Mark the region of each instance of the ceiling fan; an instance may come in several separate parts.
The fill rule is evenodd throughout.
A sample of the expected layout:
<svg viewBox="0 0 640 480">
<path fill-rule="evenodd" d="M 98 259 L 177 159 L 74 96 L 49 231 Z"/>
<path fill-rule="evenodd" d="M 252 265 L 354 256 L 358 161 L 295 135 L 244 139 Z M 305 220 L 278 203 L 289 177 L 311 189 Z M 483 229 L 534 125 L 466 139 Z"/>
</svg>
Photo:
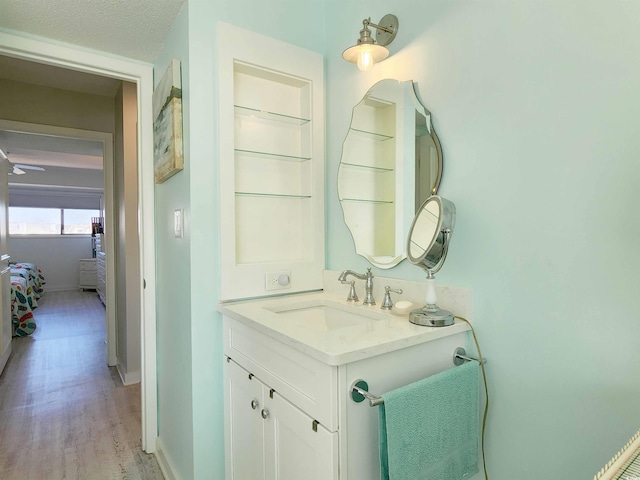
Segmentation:
<svg viewBox="0 0 640 480">
<path fill-rule="evenodd" d="M 10 161 L 7 155 L 1 148 L 0 151 L 0 158 L 7 160 L 9 164 L 13 168 L 8 173 L 8 175 L 22 175 L 28 173 L 24 170 L 42 171 L 46 171 L 44 168 L 37 166 L 22 164 L 15 164 Z"/>
<path fill-rule="evenodd" d="M 41 171 L 47 171 L 43 168 L 38 166 L 27 165 L 23 164 L 14 164 L 10 162 L 9 162 L 12 167 L 12 171 L 9 172 L 8 175 L 22 175 L 28 173 L 24 170 Z"/>
</svg>

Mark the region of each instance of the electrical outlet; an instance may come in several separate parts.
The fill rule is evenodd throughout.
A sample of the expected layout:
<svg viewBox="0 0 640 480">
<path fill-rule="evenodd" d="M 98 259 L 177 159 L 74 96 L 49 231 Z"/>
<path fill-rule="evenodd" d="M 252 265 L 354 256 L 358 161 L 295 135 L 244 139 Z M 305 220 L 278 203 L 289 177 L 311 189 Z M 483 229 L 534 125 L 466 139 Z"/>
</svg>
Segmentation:
<svg viewBox="0 0 640 480">
<path fill-rule="evenodd" d="M 266 272 L 266 279 L 265 288 L 267 291 L 276 290 L 287 289 L 291 288 L 291 274 L 290 270 L 279 270 L 281 271 Z"/>
</svg>

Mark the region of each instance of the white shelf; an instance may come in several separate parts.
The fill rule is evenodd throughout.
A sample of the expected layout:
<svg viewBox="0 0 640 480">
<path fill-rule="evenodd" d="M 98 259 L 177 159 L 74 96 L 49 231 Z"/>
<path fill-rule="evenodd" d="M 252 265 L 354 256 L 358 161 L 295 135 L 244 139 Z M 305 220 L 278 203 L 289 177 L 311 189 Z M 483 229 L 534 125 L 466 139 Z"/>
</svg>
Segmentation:
<svg viewBox="0 0 640 480">
<path fill-rule="evenodd" d="M 291 199 L 306 199 L 311 198 L 311 195 L 285 194 L 275 193 L 245 192 L 234 192 L 238 196 L 262 197 L 288 198 Z"/>
<path fill-rule="evenodd" d="M 390 140 L 394 138 L 392 135 L 388 135 L 380 133 L 363 130 L 354 128 L 350 128 L 350 132 L 351 132 L 357 137 L 369 139 L 376 141 L 385 141 Z"/>
<path fill-rule="evenodd" d="M 243 155 L 248 156 L 261 157 L 267 159 L 273 159 L 287 161 L 307 161 L 312 159 L 308 156 L 298 156 L 275 153 L 256 151 L 240 149 L 234 149 L 237 155 Z"/>
<path fill-rule="evenodd" d="M 310 119 L 297 117 L 284 114 L 266 111 L 253 108 L 236 105 L 234 105 L 236 115 L 239 115 L 264 120 L 275 122 L 279 122 L 292 125 L 303 125 L 310 122 Z"/>
<path fill-rule="evenodd" d="M 383 200 L 368 199 L 360 198 L 343 198 L 339 201 L 346 202 L 368 203 L 373 204 L 388 204 L 390 205 L 394 203 L 393 201 Z"/>
<path fill-rule="evenodd" d="M 368 165 L 351 163 L 341 162 L 340 166 L 351 167 L 360 168 L 381 172 L 392 172 L 395 170 L 392 168 L 384 167 Z"/>
</svg>

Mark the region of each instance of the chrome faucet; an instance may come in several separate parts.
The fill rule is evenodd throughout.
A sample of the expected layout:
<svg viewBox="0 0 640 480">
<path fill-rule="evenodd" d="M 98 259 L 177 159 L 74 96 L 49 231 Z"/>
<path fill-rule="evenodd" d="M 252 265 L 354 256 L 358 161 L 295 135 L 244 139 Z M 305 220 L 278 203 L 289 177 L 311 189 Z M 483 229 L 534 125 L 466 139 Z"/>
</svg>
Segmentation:
<svg viewBox="0 0 640 480">
<path fill-rule="evenodd" d="M 362 305 L 375 305 L 376 303 L 373 297 L 373 280 L 374 276 L 369 267 L 365 274 L 359 274 L 347 269 L 341 273 L 338 280 L 342 283 L 351 283 L 351 289 L 347 301 L 358 301 L 357 295 L 355 295 L 355 290 L 352 282 L 347 281 L 347 277 L 350 275 L 358 279 L 366 281 L 365 286 L 365 298 Z"/>
<path fill-rule="evenodd" d="M 350 288 L 349 293 L 347 298 L 347 302 L 358 302 L 359 300 L 355 288 L 355 280 L 348 281 L 344 280 L 346 281 L 341 281 L 341 283 L 350 285 Z"/>
<path fill-rule="evenodd" d="M 404 290 L 400 289 L 393 289 L 389 286 L 385 286 L 385 294 L 381 307 L 381 309 L 386 310 L 391 310 L 393 307 L 393 303 L 391 299 L 390 293 L 393 292 L 393 293 L 402 294 Z"/>
</svg>

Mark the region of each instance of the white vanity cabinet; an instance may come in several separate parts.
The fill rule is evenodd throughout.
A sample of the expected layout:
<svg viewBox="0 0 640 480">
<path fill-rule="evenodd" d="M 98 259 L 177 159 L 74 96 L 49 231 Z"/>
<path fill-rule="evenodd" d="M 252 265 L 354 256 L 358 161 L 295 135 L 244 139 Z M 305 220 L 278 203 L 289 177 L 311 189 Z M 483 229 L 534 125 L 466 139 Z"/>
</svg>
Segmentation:
<svg viewBox="0 0 640 480">
<path fill-rule="evenodd" d="M 358 347 L 352 351 L 343 343 L 350 327 L 346 327 L 343 334 L 325 336 L 321 343 L 327 347 L 326 351 L 319 351 L 310 339 L 306 344 L 291 337 L 280 336 L 264 324 L 236 315 L 223 315 L 225 390 L 226 480 L 273 479 L 364 480 L 379 478 L 378 449 L 378 408 L 369 406 L 368 402 L 355 403 L 350 396 L 351 385 L 361 378 L 368 382 L 370 392 L 377 395 L 453 367 L 452 356 L 456 347 L 465 345 L 466 325 L 460 323 L 440 330 L 408 325 L 408 321 L 390 315 L 355 328 L 373 340 L 370 349 Z M 237 313 L 244 307 L 237 305 L 220 308 L 225 313 Z M 389 328 L 405 338 L 398 342 L 386 333 Z M 300 337 L 311 335 L 318 325 L 311 326 Z M 330 346 L 331 338 L 337 339 L 338 343 Z M 283 300 L 266 300 L 275 304 Z M 278 310 L 268 306 L 267 312 Z"/>
<path fill-rule="evenodd" d="M 314 480 L 337 479 L 337 434 L 328 431 L 254 375 L 241 367 L 230 358 L 225 365 L 227 418 L 227 427 L 228 431 L 226 475 L 228 479 L 270 479 L 293 480 L 305 479 Z"/>
</svg>

